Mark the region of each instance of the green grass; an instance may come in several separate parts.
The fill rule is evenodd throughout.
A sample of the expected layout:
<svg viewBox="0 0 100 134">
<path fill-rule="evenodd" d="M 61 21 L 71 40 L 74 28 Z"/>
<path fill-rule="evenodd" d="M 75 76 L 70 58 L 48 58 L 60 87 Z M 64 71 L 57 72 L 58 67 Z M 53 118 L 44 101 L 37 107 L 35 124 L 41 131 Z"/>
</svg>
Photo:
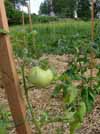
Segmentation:
<svg viewBox="0 0 100 134">
<path fill-rule="evenodd" d="M 35 32 L 36 30 L 38 34 L 35 37 L 36 46 L 40 48 L 42 52 L 50 53 L 61 54 L 66 53 L 70 47 L 77 46 L 77 43 L 89 43 L 91 38 L 91 22 L 87 21 L 86 22 L 82 21 L 72 20 L 64 20 L 62 21 L 49 23 L 41 24 L 33 24 L 33 29 Z M 14 26 L 16 27 L 11 27 L 11 30 L 12 42 L 14 46 L 18 43 L 15 43 L 22 38 L 21 37 L 18 33 L 20 33 L 23 29 L 23 27 L 21 26 Z M 28 34 L 29 33 L 30 33 L 29 29 L 29 25 L 26 25 L 25 28 Z M 30 41 L 26 43 L 28 43 L 31 41 L 29 40 L 27 41 Z M 21 44 L 20 42 L 20 45 L 23 45 L 23 43 Z"/>
</svg>

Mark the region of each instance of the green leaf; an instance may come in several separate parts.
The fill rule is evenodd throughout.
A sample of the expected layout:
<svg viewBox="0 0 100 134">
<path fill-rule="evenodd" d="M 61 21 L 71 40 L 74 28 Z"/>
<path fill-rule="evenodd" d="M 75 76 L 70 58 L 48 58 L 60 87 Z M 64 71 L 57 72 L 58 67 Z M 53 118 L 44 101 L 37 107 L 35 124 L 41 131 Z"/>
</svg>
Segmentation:
<svg viewBox="0 0 100 134">
<path fill-rule="evenodd" d="M 4 125 L 4 121 L 0 120 L 0 134 L 7 134 L 6 125 L 5 123 Z"/>
<path fill-rule="evenodd" d="M 48 114 L 48 112 L 43 112 L 40 119 L 41 125 L 45 124 L 45 122 L 47 122 L 49 117 Z"/>
<path fill-rule="evenodd" d="M 85 102 L 80 102 L 79 107 L 75 114 L 75 117 L 77 120 L 78 118 L 81 123 L 84 119 L 84 117 L 86 113 L 86 106 Z"/>
<path fill-rule="evenodd" d="M 98 85 L 96 89 L 96 90 L 99 95 L 100 91 L 100 85 Z"/>
<path fill-rule="evenodd" d="M 60 92 L 62 88 L 62 85 L 61 84 L 56 86 L 54 91 L 52 95 L 54 97 L 56 97 Z"/>
<path fill-rule="evenodd" d="M 82 92 L 81 94 L 83 99 L 85 103 L 87 108 L 87 112 L 91 112 L 93 109 L 93 107 L 95 99 L 94 100 L 95 94 L 93 94 L 90 88 L 85 88 Z"/>
<path fill-rule="evenodd" d="M 74 102 L 78 94 L 78 89 L 75 87 L 71 85 L 69 85 L 69 87 L 67 89 L 67 93 L 65 97 L 64 98 L 64 102 L 68 104 L 69 105 Z"/>
</svg>

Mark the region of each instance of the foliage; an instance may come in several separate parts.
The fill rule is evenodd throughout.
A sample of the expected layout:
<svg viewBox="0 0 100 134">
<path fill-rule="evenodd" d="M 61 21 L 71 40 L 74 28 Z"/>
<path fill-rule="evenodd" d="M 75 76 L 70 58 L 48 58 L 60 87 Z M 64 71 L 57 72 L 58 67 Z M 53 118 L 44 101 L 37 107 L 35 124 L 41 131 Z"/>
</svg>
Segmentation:
<svg viewBox="0 0 100 134">
<path fill-rule="evenodd" d="M 9 24 L 21 24 L 21 15 L 22 13 L 18 10 L 15 9 L 13 5 L 9 0 L 5 0 L 5 5 L 8 19 Z"/>
<path fill-rule="evenodd" d="M 16 4 L 19 3 L 23 5 L 25 5 L 26 1 L 30 1 L 28 0 L 9 0 L 13 5 L 16 9 Z"/>
<path fill-rule="evenodd" d="M 37 52 L 39 49 L 40 53 L 46 52 L 44 53 L 49 53 L 60 54 L 67 53 L 71 50 L 72 52 L 72 47 L 80 43 L 84 44 L 83 42 L 88 43 L 91 38 L 90 37 L 90 24 L 89 22 L 75 21 L 71 20 L 67 20 L 62 22 L 62 21 L 58 23 L 42 24 L 33 25 L 33 35 L 35 30 L 37 33 L 37 35 L 35 37 L 35 43 L 37 47 Z M 22 28 L 22 31 L 19 26 L 12 28 L 11 33 L 12 37 L 12 41 L 14 49 L 17 55 L 21 54 L 21 52 L 25 50 L 20 48 L 22 48 L 25 47 L 21 44 L 23 44 L 23 35 L 24 33 L 26 37 L 26 45 L 29 49 L 30 53 L 28 55 L 30 56 L 28 57 L 33 56 L 34 53 L 33 48 L 33 43 L 31 39 L 32 35 L 32 33 L 29 33 L 29 28 L 27 25 L 25 28 L 25 33 Z M 99 39 L 99 30 L 97 26 L 97 31 L 96 41 L 95 43 L 99 44 L 100 40 Z M 99 53 L 99 45 L 97 45 L 98 51 L 98 55 Z M 33 37 L 34 39 L 34 34 Z M 22 41 L 20 41 L 21 39 Z M 19 31 L 21 32 L 18 32 Z M 74 41 L 75 40 L 77 41 Z"/>
<path fill-rule="evenodd" d="M 33 27 L 33 34 L 35 30 L 37 32 L 37 36 L 35 38 L 35 43 L 38 49 L 43 53 L 61 54 L 61 55 L 64 53 L 69 53 L 71 49 L 72 53 L 73 52 L 72 50 L 73 46 L 77 46 L 77 44 L 82 44 L 86 43 L 89 44 L 89 42 L 91 39 L 90 35 L 91 29 L 90 24 L 91 26 L 90 22 L 77 21 L 71 20 L 64 20 L 66 21 L 57 22 L 46 24 L 34 24 Z M 31 35 L 31 33 L 29 33 L 29 27 L 28 24 L 25 28 L 25 31 L 27 32 L 23 32 L 23 30 L 19 27 L 21 26 L 12 27 L 11 30 L 12 41 L 14 48 L 15 51 L 17 55 L 23 50 L 19 50 L 23 45 L 21 44 L 24 44 L 19 41 L 22 40 L 23 36 L 23 34 L 21 37 L 21 33 L 22 33 L 26 34 L 27 38 L 26 37 L 27 42 L 26 44 L 31 47 L 33 42 L 29 39 L 28 40 L 28 35 Z M 95 44 L 93 47 L 97 47 L 98 51 L 97 50 L 98 56 L 100 55 L 99 52 L 100 48 L 98 44 L 100 43 L 99 34 L 99 25 L 100 25 L 99 21 L 96 21 Z M 32 49 L 30 49 L 31 53 L 29 54 L 33 55 L 35 53 L 31 52 L 34 50 Z"/>
<path fill-rule="evenodd" d="M 56 0 L 58 1 L 54 0 L 53 1 L 54 11 L 56 14 L 57 15 L 61 17 L 66 17 L 73 18 L 74 16 L 74 11 L 76 8 L 76 0 Z"/>
<path fill-rule="evenodd" d="M 89 19 L 90 19 L 91 14 L 90 5 L 91 7 L 90 2 L 89 0 L 79 0 L 77 12 L 78 13 L 78 17 L 86 20 Z"/>
<path fill-rule="evenodd" d="M 57 85 L 54 91 L 53 95 L 54 97 L 59 95 L 59 93 L 63 92 L 63 96 L 65 108 L 64 108 L 66 113 L 67 110 L 71 115 L 73 112 L 73 116 L 71 116 L 71 117 L 68 122 L 69 122 L 70 126 L 70 134 L 74 134 L 74 132 L 75 130 L 80 128 L 83 121 L 86 114 L 87 113 L 92 112 L 96 97 L 100 91 L 98 88 L 100 87 L 99 78 L 99 73 L 100 71 L 98 67 L 96 67 L 100 65 L 98 64 L 94 64 L 93 62 L 95 62 L 95 57 L 93 61 L 92 61 L 92 68 L 93 70 L 96 69 L 98 70 L 96 74 L 91 76 L 90 73 L 87 75 L 86 76 L 87 72 L 91 70 L 90 66 L 91 62 L 91 60 L 89 57 L 89 56 L 92 50 L 93 53 L 96 51 L 91 48 L 91 43 L 90 46 L 86 48 L 86 46 L 81 44 L 74 47 L 73 47 L 71 60 L 69 61 L 69 65 L 67 70 L 59 77 L 60 82 L 59 82 L 60 84 L 57 83 Z M 75 85 L 75 80 L 77 83 L 77 85 Z M 92 86 L 91 84 L 92 81 Z"/>
<path fill-rule="evenodd" d="M 16 10 L 11 2 L 8 1 L 10 0 L 5 0 L 6 11 L 7 13 L 8 21 L 10 25 L 15 25 L 22 24 L 22 12 L 17 9 Z M 35 23 L 45 23 L 55 21 L 59 20 L 58 19 L 57 17 L 53 17 L 43 16 L 39 16 L 32 14 L 32 22 Z M 28 24 L 29 22 L 28 18 L 28 14 L 24 13 L 25 24 Z"/>
<path fill-rule="evenodd" d="M 66 17 L 73 18 L 74 16 L 74 12 L 76 8 L 76 0 L 52 0 L 52 8 L 54 12 L 56 15 L 57 16 L 62 17 Z M 50 9 L 49 0 L 45 0 L 44 3 L 41 4 L 40 9 L 40 13 L 43 14 L 49 15 L 50 11 Z"/>
<path fill-rule="evenodd" d="M 39 12 L 40 16 L 41 14 L 46 15 L 48 15 L 49 14 L 48 1 L 45 0 L 45 1 L 41 3 Z"/>
<path fill-rule="evenodd" d="M 0 134 L 6 134 L 7 132 L 8 127 L 9 128 L 11 124 L 10 123 L 9 116 L 10 118 L 11 114 L 8 110 L 7 112 L 6 108 L 2 105 L 0 105 Z"/>
<path fill-rule="evenodd" d="M 94 12 L 95 10 L 94 14 L 95 12 L 95 17 L 99 17 L 100 15 L 99 16 L 100 12 L 100 0 L 96 0 L 94 6 L 95 8 Z"/>
<path fill-rule="evenodd" d="M 32 15 L 33 24 L 36 23 L 46 23 L 58 21 L 60 20 L 56 17 L 48 16 L 42 16 L 36 15 Z"/>
<path fill-rule="evenodd" d="M 15 7 L 16 0 L 7 0 L 13 5 L 14 9 Z"/>
</svg>

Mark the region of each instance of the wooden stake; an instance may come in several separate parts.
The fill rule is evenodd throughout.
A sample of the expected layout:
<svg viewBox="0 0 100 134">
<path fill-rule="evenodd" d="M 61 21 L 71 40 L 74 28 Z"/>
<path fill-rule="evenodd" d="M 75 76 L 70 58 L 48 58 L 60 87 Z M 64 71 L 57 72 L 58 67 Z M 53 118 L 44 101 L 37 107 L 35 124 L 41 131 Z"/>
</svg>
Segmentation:
<svg viewBox="0 0 100 134">
<path fill-rule="evenodd" d="M 31 10 L 30 3 L 31 5 L 30 1 L 31 0 L 29 0 L 29 4 L 27 4 L 28 14 L 29 18 L 30 30 L 31 32 L 32 30 L 32 19 L 31 14 Z"/>
<path fill-rule="evenodd" d="M 20 87 L 17 74 L 14 63 L 13 55 L 12 54 L 12 50 L 9 37 L 8 35 L 2 35 L 4 34 L 0 35 L 0 68 L 2 73 L 2 77 L 3 81 L 7 96 L 10 107 L 14 121 L 16 129 L 16 132 L 19 134 L 31 134 L 31 129 L 27 121 L 26 120 L 26 111 L 23 99 L 21 93 Z M 4 0 L 0 0 L 0 28 L 5 29 L 3 30 L 9 31 L 8 26 L 6 14 L 4 4 Z"/>
<path fill-rule="evenodd" d="M 25 19 L 23 9 L 22 11 L 22 24 L 24 27 L 25 23 Z"/>
<path fill-rule="evenodd" d="M 92 4 L 91 15 L 91 40 L 93 44 L 94 42 L 94 0 L 92 0 Z M 90 64 L 91 68 L 90 73 L 91 78 L 93 78 L 93 71 L 95 60 L 95 56 L 93 51 L 91 49 L 91 56 L 90 54 L 91 58 Z M 90 82 L 90 86 L 92 89 L 93 84 L 93 80 L 91 80 Z M 92 47 L 92 46 L 91 45 L 91 47 Z"/>
<path fill-rule="evenodd" d="M 94 41 L 94 0 L 92 0 L 92 5 L 91 18 L 92 23 L 91 26 L 92 24 L 91 29 L 92 29 L 91 32 L 91 39 L 93 43 Z"/>
</svg>

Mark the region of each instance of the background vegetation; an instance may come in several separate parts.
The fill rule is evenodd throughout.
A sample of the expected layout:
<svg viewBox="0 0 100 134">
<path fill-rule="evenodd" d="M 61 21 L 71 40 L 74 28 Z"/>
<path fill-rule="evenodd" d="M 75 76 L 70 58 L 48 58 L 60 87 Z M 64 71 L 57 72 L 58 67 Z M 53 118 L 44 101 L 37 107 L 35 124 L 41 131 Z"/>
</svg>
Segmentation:
<svg viewBox="0 0 100 134">
<path fill-rule="evenodd" d="M 91 15 L 91 4 L 90 0 L 72 0 L 45 0 L 43 1 L 45 2 L 41 3 L 39 13 L 39 14 L 43 16 L 32 14 L 32 19 L 33 23 L 37 23 L 49 22 L 59 20 L 58 18 L 78 18 L 84 20 L 89 20 Z M 22 12 L 20 8 L 20 5 L 24 5 L 27 6 L 26 1 L 26 0 L 5 0 L 6 9 L 9 22 L 9 24 L 17 24 L 15 25 L 21 24 L 22 20 L 21 19 Z M 100 17 L 100 1 L 98 0 L 96 0 L 95 5 L 95 16 L 96 18 Z M 25 22 L 27 25 L 28 21 L 28 14 L 24 13 L 25 17 Z M 28 1 L 30 0 L 27 0 Z"/>
<path fill-rule="evenodd" d="M 37 33 L 35 36 L 35 43 L 38 49 L 46 53 L 61 54 L 67 53 L 72 50 L 71 49 L 79 44 L 84 44 L 84 43 L 88 45 L 91 41 L 91 24 L 88 20 L 88 22 L 81 21 L 77 21 L 69 19 L 70 20 L 66 19 L 68 20 L 62 20 L 64 21 L 55 22 L 47 24 L 34 24 L 33 27 L 33 35 L 35 31 Z M 20 41 L 23 37 L 23 29 L 21 30 L 20 26 L 16 26 L 11 28 L 12 38 L 13 39 L 12 41 L 14 46 L 15 52 L 19 50 L 16 49 L 22 49 L 19 47 L 24 47 Z M 96 21 L 95 24 L 95 48 L 97 45 L 100 49 L 99 45 L 100 41 L 100 35 L 99 37 L 100 31 L 99 29 L 100 23 L 99 21 Z M 32 35 L 32 33 L 29 34 L 29 30 L 30 30 L 28 25 L 26 25 L 25 30 L 26 28 L 26 32 L 27 40 L 26 38 L 27 44 L 26 42 L 27 46 L 31 47 L 30 52 L 29 53 L 33 54 L 33 50 L 32 50 L 33 44 L 32 40 L 27 37 Z M 23 48 L 22 50 L 19 51 L 23 51 Z M 21 35 L 22 33 L 22 37 Z M 34 38 L 34 35 L 33 36 Z M 99 54 L 99 51 L 98 52 Z"/>
</svg>

